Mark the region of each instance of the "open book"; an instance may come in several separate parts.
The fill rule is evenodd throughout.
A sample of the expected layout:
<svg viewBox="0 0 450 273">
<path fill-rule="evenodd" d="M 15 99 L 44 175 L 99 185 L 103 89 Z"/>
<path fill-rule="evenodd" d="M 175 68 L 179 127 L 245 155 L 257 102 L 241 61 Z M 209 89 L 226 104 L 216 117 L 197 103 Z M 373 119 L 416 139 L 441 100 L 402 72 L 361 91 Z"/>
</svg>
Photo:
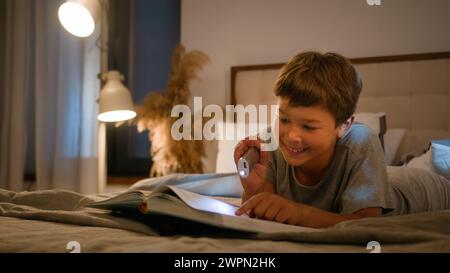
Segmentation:
<svg viewBox="0 0 450 273">
<path fill-rule="evenodd" d="M 210 226 L 237 231 L 256 233 L 274 233 L 283 232 L 318 231 L 316 229 L 284 224 L 266 220 L 251 218 L 246 215 L 236 216 L 235 212 L 238 208 L 238 206 L 206 196 L 195 193 L 170 185 L 160 185 L 151 192 L 143 191 L 128 191 L 108 199 L 88 204 L 87 206 L 95 208 L 106 209 L 117 212 L 127 213 L 139 211 L 145 215 L 161 215 L 188 221 L 195 222 Z"/>
</svg>

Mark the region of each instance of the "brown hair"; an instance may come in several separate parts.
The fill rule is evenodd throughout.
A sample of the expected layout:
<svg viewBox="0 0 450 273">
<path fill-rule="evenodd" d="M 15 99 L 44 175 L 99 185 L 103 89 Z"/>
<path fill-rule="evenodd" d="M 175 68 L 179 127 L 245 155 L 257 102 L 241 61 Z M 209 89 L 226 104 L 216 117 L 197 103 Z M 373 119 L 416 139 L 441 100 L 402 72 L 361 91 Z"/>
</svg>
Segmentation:
<svg viewBox="0 0 450 273">
<path fill-rule="evenodd" d="M 337 126 L 345 122 L 355 111 L 358 98 L 362 88 L 362 82 L 357 72 L 348 59 L 336 53 L 322 53 L 310 51 L 301 53 L 292 58 L 282 69 L 275 86 L 275 95 L 289 100 L 289 105 L 294 106 L 322 106 L 333 115 Z"/>
</svg>

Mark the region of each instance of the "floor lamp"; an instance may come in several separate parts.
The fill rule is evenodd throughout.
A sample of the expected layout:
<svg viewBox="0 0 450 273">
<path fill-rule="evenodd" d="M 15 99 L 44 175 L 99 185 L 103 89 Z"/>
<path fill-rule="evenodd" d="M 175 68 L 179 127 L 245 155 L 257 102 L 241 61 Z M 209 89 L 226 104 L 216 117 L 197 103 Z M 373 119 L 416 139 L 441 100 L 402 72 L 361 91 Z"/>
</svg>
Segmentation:
<svg viewBox="0 0 450 273">
<path fill-rule="evenodd" d="M 105 191 L 107 179 L 106 148 L 106 122 L 121 122 L 136 117 L 134 110 L 131 94 L 128 89 L 122 84 L 123 76 L 117 71 L 108 71 L 108 50 L 102 50 L 100 59 L 101 65 L 101 71 L 100 78 L 104 84 L 99 96 L 99 113 L 98 118 L 99 122 L 98 139 L 98 171 L 97 192 L 102 193 Z M 108 44 L 108 27 L 106 10 L 108 6 L 108 0 L 67 0 L 58 8 L 58 18 L 63 27 L 70 33 L 79 37 L 88 37 L 94 32 L 96 23 L 100 23 L 103 35 L 101 35 L 101 48 L 106 49 Z"/>
</svg>

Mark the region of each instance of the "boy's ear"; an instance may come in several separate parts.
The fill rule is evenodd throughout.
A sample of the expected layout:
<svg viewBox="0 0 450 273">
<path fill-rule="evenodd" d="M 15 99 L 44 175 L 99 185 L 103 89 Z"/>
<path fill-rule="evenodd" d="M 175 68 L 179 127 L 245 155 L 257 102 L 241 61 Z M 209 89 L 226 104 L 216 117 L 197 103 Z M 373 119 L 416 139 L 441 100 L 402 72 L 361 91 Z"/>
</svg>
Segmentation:
<svg viewBox="0 0 450 273">
<path fill-rule="evenodd" d="M 350 128 L 354 121 L 354 117 L 353 115 L 348 119 L 345 122 L 339 126 L 338 131 L 338 137 L 340 138 L 345 135 Z"/>
</svg>

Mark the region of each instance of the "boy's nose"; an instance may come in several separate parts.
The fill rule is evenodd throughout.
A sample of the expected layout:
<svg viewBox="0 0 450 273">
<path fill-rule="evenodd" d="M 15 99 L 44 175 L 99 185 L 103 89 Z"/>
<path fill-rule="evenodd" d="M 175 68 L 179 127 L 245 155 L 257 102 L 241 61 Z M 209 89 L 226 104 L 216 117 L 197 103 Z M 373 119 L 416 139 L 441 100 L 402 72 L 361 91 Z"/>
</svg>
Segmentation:
<svg viewBox="0 0 450 273">
<path fill-rule="evenodd" d="M 292 126 L 289 131 L 288 134 L 288 139 L 290 143 L 295 144 L 301 143 L 303 140 L 301 130 L 295 127 L 297 126 Z"/>
</svg>

